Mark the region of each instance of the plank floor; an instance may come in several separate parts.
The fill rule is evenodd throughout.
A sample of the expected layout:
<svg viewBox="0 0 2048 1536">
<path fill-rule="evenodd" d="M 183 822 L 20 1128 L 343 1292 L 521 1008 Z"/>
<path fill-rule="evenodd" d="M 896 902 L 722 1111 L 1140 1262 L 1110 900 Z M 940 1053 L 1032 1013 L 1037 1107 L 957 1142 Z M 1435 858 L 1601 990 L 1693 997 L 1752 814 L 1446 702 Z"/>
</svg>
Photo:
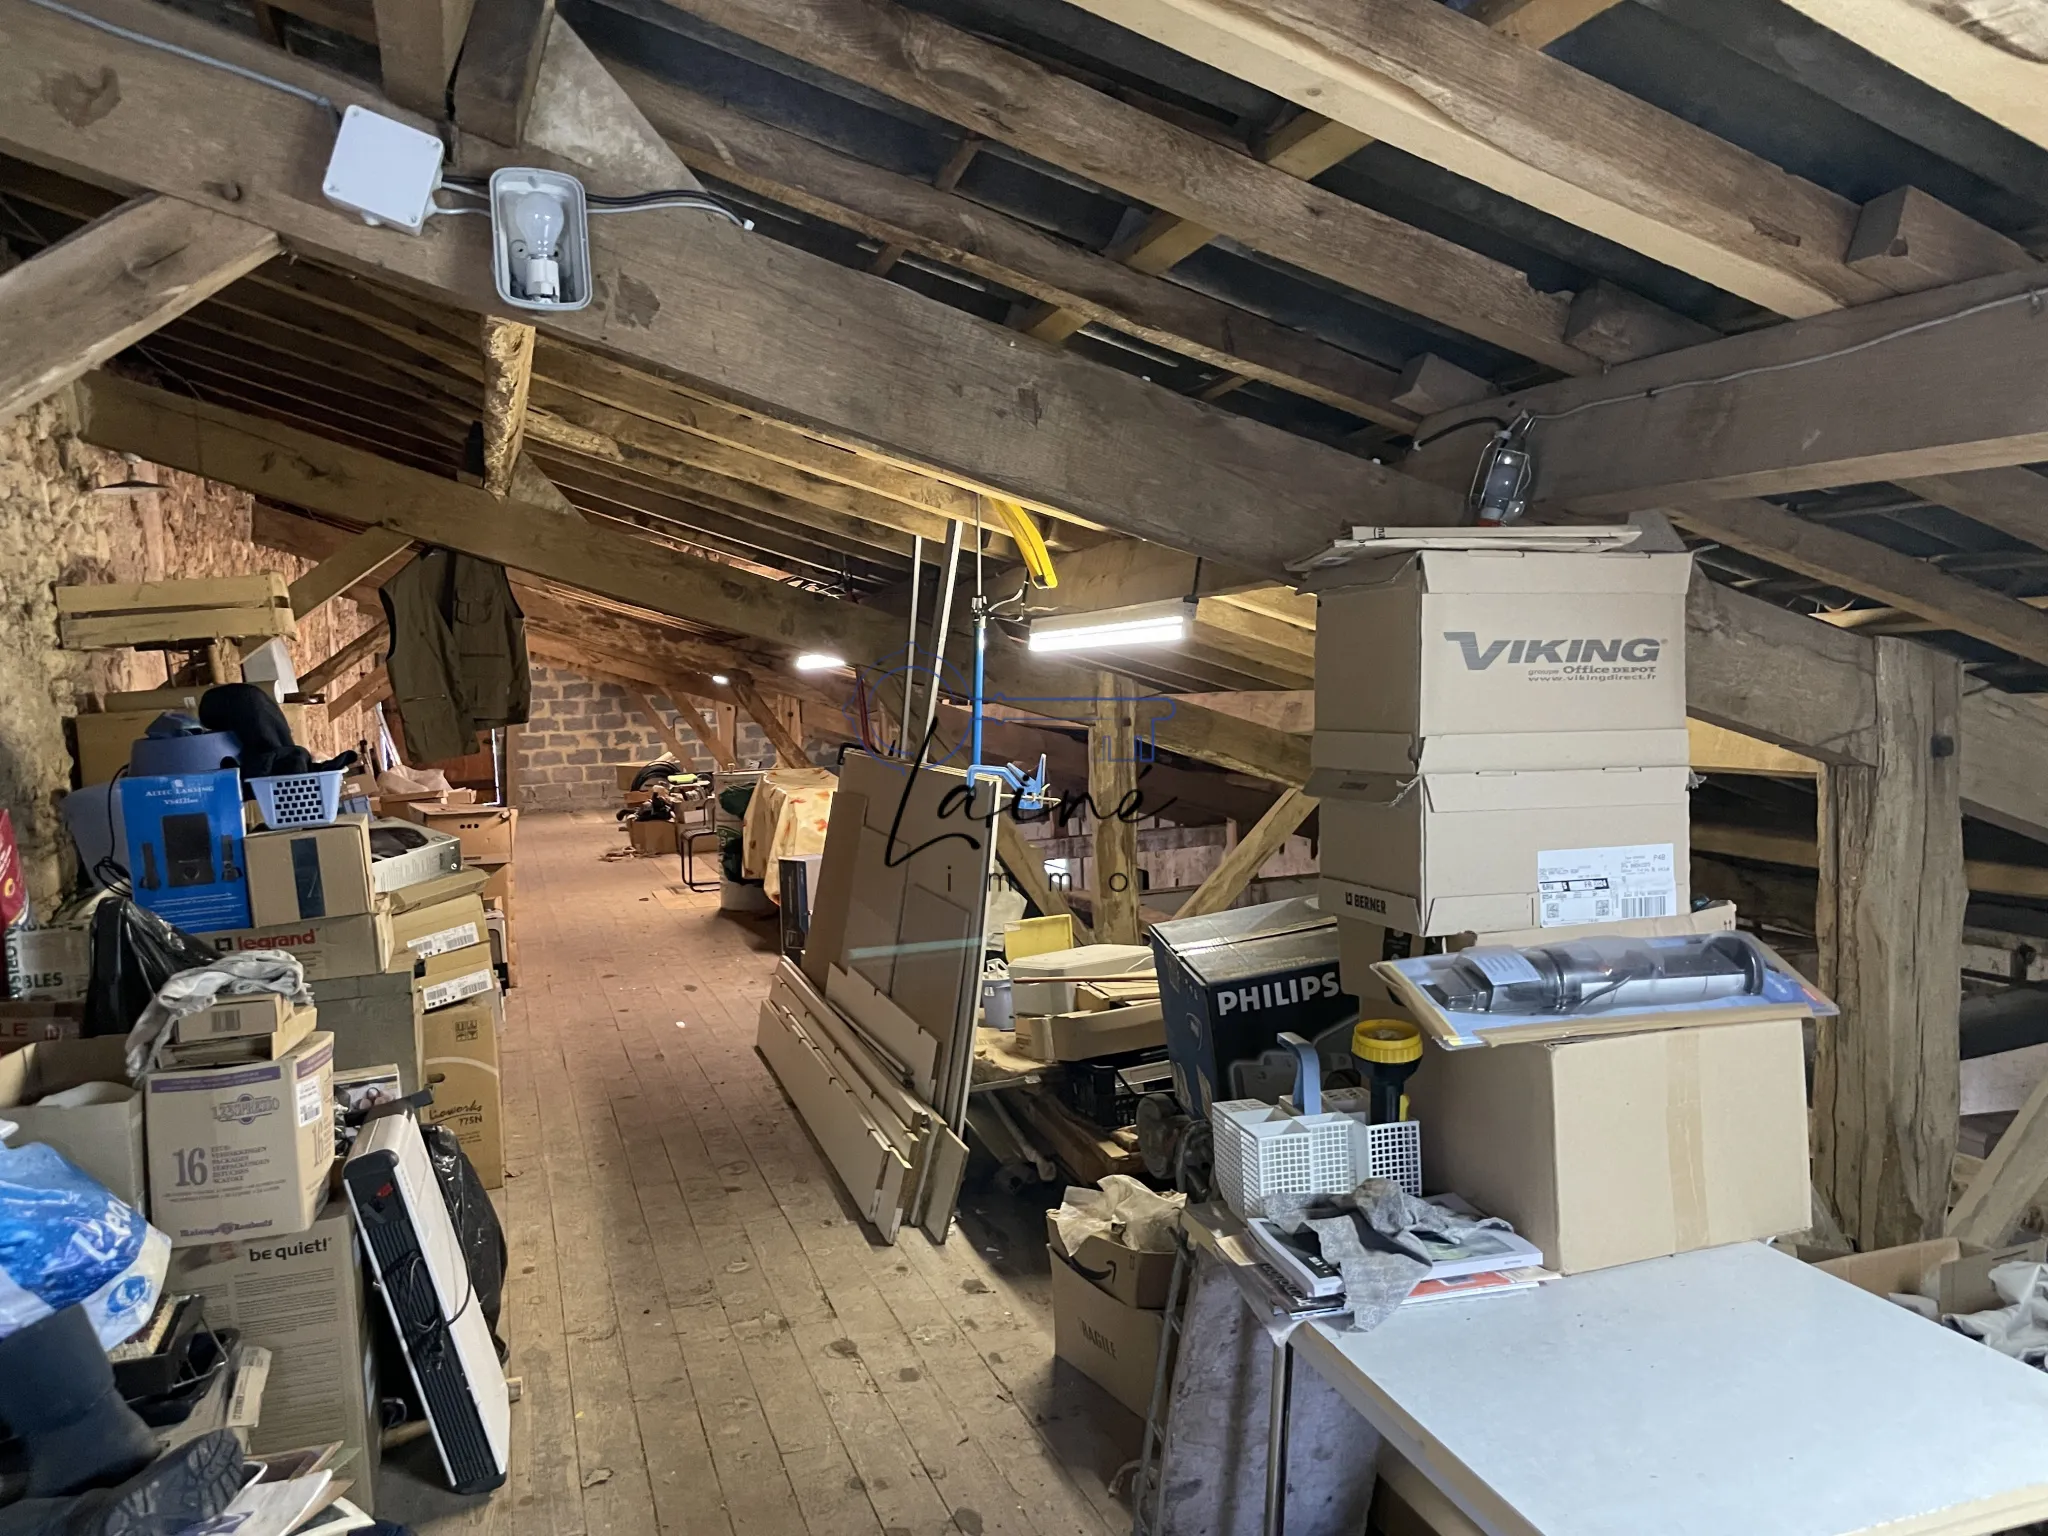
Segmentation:
<svg viewBox="0 0 2048 1536">
<path fill-rule="evenodd" d="M 913 1230 L 884 1247 L 857 1218 L 753 1047 L 756 1012 L 774 966 L 772 924 L 719 916 L 715 898 L 681 891 L 676 859 L 605 860 L 624 840 L 607 817 L 556 815 L 521 819 L 517 895 L 522 985 L 510 992 L 504 1053 L 508 1178 L 500 1201 L 512 1256 L 503 1325 L 524 1395 L 514 1408 L 512 1477 L 490 1501 L 456 1500 L 395 1468 L 379 1511 L 433 1536 L 485 1530 L 493 1536 L 782 1536 L 1107 1536 L 1130 1526 L 1107 1482 L 1137 1450 L 1138 1421 L 1053 1356 L 1042 1207 L 969 1186 L 956 1232 L 940 1247 Z"/>
</svg>

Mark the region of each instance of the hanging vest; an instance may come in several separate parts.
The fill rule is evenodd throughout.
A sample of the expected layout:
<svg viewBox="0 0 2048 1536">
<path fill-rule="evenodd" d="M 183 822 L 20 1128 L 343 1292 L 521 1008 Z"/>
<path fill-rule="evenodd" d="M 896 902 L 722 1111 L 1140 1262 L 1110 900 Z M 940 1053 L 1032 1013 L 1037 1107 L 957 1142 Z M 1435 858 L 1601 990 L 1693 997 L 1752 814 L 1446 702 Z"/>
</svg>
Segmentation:
<svg viewBox="0 0 2048 1536">
<path fill-rule="evenodd" d="M 530 708 L 530 681 L 522 615 L 502 566 L 441 548 L 430 548 L 392 577 L 380 590 L 391 634 L 387 669 L 411 756 L 418 763 L 441 762 L 475 752 L 477 730 L 526 722 Z"/>
</svg>

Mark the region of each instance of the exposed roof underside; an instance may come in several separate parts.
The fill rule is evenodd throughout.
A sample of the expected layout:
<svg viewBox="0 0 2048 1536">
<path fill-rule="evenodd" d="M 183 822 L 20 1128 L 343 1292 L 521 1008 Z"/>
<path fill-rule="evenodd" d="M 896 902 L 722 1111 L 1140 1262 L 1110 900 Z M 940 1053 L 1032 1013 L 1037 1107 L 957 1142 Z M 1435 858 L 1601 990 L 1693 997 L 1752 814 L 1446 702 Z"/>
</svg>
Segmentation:
<svg viewBox="0 0 2048 1536">
<path fill-rule="evenodd" d="M 2034 252 L 2048 251 L 2048 153 L 1774 0 L 1622 0 L 1549 44 L 1554 57 L 1857 204 L 1910 184 Z M 473 348 L 473 321 L 307 265 L 271 264 L 136 347 L 127 362 L 167 386 L 324 432 L 440 475 L 471 469 L 481 380 L 450 355 Z M 1124 251 L 1155 210 L 1067 169 L 1057 168 L 871 88 L 710 25 L 684 0 L 560 0 L 560 11 L 599 55 L 887 172 L 926 184 L 953 178 L 957 196 L 1096 255 Z M 528 440 L 536 461 L 580 509 L 653 539 L 850 596 L 900 599 L 910 539 L 899 529 L 817 518 L 703 469 L 606 461 L 546 435 Z M 1385 143 L 1369 143 L 1314 179 L 1323 189 L 1515 270 L 1540 294 L 1575 294 L 1604 281 L 1716 332 L 1778 323 L 1755 304 Z M 1205 137 L 1254 153 L 1299 112 L 1276 95 L 1056 0 L 909 0 L 910 7 Z M 1504 390 L 1557 376 L 1538 361 L 1222 237 L 1173 264 L 1161 280 L 1287 327 L 1388 371 L 1429 352 Z M 1795 511 L 2017 598 L 2048 597 L 2048 551 L 1882 484 L 1786 497 Z M 1406 447 L 1399 418 L 1376 420 L 1094 322 L 1068 342 L 1087 357 L 1303 436 L 1390 458 Z M 755 220 L 758 231 L 1000 324 L 1029 322 L 1037 301 L 979 272 L 898 247 L 706 171 L 705 183 Z M 2048 667 L 1746 554 L 1703 544 L 1712 575 L 1793 609 L 1828 611 L 1869 632 L 1919 631 L 2010 690 L 2048 690 Z M 367 0 L 325 0 L 302 7 L 336 26 L 233 0 L 172 0 L 180 9 L 254 33 L 267 29 L 300 55 L 375 80 L 378 64 Z M 112 204 L 106 194 L 0 161 L 0 236 L 26 254 Z M 1299 685 L 1296 676 L 1213 657 L 1180 663 L 1132 654 L 1130 664 L 1156 686 L 1192 689 Z M 1087 528 L 1057 525 L 1069 548 L 1096 541 Z"/>
</svg>

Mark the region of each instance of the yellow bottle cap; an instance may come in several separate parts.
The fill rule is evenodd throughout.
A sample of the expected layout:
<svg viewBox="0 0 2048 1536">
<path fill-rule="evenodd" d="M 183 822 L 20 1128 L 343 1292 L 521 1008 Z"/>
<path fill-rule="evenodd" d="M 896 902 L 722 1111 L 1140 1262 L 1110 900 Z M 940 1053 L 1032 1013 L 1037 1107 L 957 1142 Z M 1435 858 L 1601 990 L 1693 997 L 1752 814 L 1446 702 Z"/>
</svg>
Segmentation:
<svg viewBox="0 0 2048 1536">
<path fill-rule="evenodd" d="M 1423 1053 L 1423 1038 L 1418 1027 L 1409 1021 L 1386 1019 L 1363 1019 L 1355 1026 L 1350 1053 L 1356 1060 L 1379 1064 L 1402 1064 L 1419 1060 Z"/>
</svg>

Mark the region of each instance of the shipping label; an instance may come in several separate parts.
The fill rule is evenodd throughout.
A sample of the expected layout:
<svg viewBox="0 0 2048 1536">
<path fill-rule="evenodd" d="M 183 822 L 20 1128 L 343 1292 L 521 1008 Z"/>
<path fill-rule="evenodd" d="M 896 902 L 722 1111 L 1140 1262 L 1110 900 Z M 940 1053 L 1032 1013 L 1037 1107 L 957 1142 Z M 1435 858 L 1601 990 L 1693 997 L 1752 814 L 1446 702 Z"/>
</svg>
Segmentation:
<svg viewBox="0 0 2048 1536">
<path fill-rule="evenodd" d="M 1674 845 L 1667 843 L 1546 851 L 1538 853 L 1539 924 L 1546 928 L 1676 915 L 1677 907 Z"/>
</svg>

